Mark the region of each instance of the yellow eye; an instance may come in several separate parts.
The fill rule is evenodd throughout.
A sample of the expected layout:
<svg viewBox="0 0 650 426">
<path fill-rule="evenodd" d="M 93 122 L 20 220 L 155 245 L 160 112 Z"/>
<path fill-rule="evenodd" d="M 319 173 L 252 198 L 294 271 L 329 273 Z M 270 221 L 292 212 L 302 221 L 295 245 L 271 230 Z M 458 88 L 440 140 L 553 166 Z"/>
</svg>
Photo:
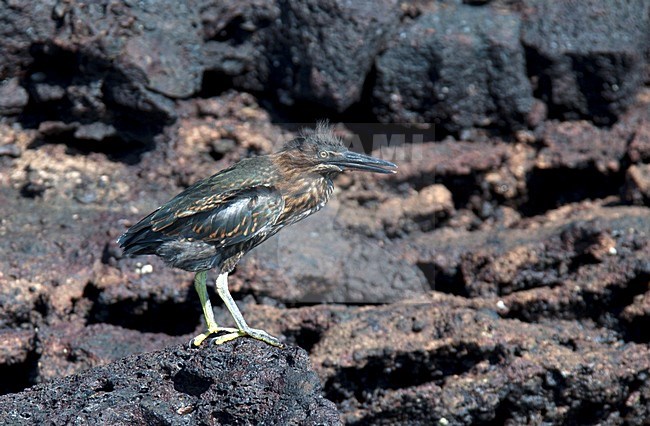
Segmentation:
<svg viewBox="0 0 650 426">
<path fill-rule="evenodd" d="M 318 155 L 319 155 L 320 158 L 326 158 L 330 155 L 329 154 L 327 151 L 320 151 Z"/>
</svg>

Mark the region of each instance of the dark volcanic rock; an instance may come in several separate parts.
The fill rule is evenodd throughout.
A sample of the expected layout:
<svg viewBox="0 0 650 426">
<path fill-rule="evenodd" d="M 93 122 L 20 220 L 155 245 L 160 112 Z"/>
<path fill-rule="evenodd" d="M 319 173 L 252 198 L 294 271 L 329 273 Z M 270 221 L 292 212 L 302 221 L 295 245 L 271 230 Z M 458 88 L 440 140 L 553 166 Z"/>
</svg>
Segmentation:
<svg viewBox="0 0 650 426">
<path fill-rule="evenodd" d="M 320 394 L 335 401 L 347 422 L 357 424 L 646 424 L 650 415 L 650 224 L 648 163 L 650 159 L 650 90 L 640 88 L 648 70 L 648 5 L 641 0 L 604 2 L 460 1 L 245 0 L 234 2 L 203 0 L 149 2 L 128 0 L 0 2 L 0 268 L 0 393 L 26 392 L 0 397 L 0 423 L 207 424 L 339 424 L 338 414 Z M 384 121 L 436 121 L 450 134 L 442 141 L 433 126 L 386 126 L 386 133 L 372 126 L 350 125 L 367 147 L 370 133 L 375 153 L 400 165 L 396 175 L 346 173 L 337 178 L 335 196 L 324 211 L 285 230 L 248 255 L 232 276 L 231 289 L 249 324 L 306 349 L 323 385 L 322 390 L 303 351 L 292 348 L 282 351 L 248 339 L 197 350 L 164 346 L 186 343 L 205 327 L 190 273 L 169 269 L 157 257 L 125 258 L 114 241 L 124 230 L 188 185 L 244 158 L 273 151 L 293 135 L 294 126 L 273 124 L 327 111 L 342 111 L 334 120 L 368 117 L 372 109 Z M 234 322 L 210 286 L 209 290 L 220 326 Z"/>
<path fill-rule="evenodd" d="M 532 89 L 527 78 L 524 51 L 519 41 L 520 21 L 519 15 L 486 7 L 479 8 L 463 5 L 454 6 L 448 5 L 431 12 L 425 12 L 391 42 L 391 46 L 377 60 L 377 78 L 373 91 L 376 115 L 384 122 L 425 122 L 438 124 L 453 131 L 476 126 L 521 126 L 533 105 Z"/>
<path fill-rule="evenodd" d="M 58 44 L 63 48 L 78 49 L 95 55 L 107 61 L 118 56 L 115 67 L 132 79 L 140 73 L 145 88 L 172 98 L 180 98 L 189 96 L 197 92 L 201 83 L 201 40 L 197 15 L 189 2 L 158 2 L 154 5 L 144 2 L 106 2 L 87 5 L 73 3 L 68 6 L 60 6 L 55 10 L 64 27 L 57 35 Z M 103 37 L 92 37 L 100 32 Z M 135 103 L 132 107 L 140 106 Z"/>
<path fill-rule="evenodd" d="M 18 78 L 14 77 L 0 83 L 0 115 L 9 115 L 21 112 L 28 102 L 28 94 L 26 90 L 20 86 Z"/>
<path fill-rule="evenodd" d="M 550 116 L 571 119 L 582 117 L 590 119 L 599 124 L 611 124 L 632 101 L 646 78 L 647 47 L 650 40 L 650 4 L 642 0 L 601 2 L 597 1 L 533 1 L 527 1 L 524 10 L 525 22 L 523 26 L 522 39 L 527 48 L 529 68 L 536 83 L 536 95 L 548 103 Z"/>
<path fill-rule="evenodd" d="M 206 72 L 203 83 L 204 89 L 208 91 L 219 90 L 231 80 L 233 85 L 247 90 L 263 92 L 267 87 L 271 65 L 267 58 L 267 48 L 277 36 L 276 32 L 281 13 L 278 2 L 274 0 L 253 0 L 249 1 L 225 2 L 206 1 L 201 4 L 200 15 L 202 24 L 204 43 L 203 61 Z"/>
<path fill-rule="evenodd" d="M 196 333 L 191 336 L 183 337 L 159 333 L 145 333 L 104 323 L 87 325 L 77 320 L 76 322 L 62 322 L 52 326 L 43 326 L 39 328 L 39 364 L 38 377 L 34 377 L 39 383 L 77 373 L 92 367 L 109 363 L 130 355 L 160 350 L 172 344 L 187 343 Z"/>
<path fill-rule="evenodd" d="M 517 159 L 519 167 L 526 167 L 525 161 L 527 154 L 525 146 L 520 150 L 514 150 L 508 144 L 498 141 L 488 141 L 480 144 L 462 141 L 445 141 L 438 143 L 425 143 L 412 147 L 408 146 L 398 147 L 400 151 L 412 151 L 408 160 L 400 163 L 400 172 L 390 177 L 390 182 L 408 183 L 416 188 L 422 188 L 442 181 L 452 193 L 460 192 L 460 186 L 466 189 L 470 186 L 469 181 L 478 186 L 483 174 L 497 170 L 509 162 L 510 158 L 516 156 L 520 156 L 524 159 Z M 405 153 L 395 151 L 397 155 L 405 155 Z M 517 151 L 523 151 L 522 155 Z"/>
<path fill-rule="evenodd" d="M 646 293 L 635 296 L 632 303 L 625 308 L 621 315 L 621 318 L 628 332 L 628 337 L 633 340 L 641 343 L 650 343 L 650 333 L 646 332 L 650 329 L 650 292 L 646 292 Z"/>
<path fill-rule="evenodd" d="M 29 425 L 37 423 L 66 424 L 72 422 L 82 422 L 88 424 L 223 424 L 246 423 L 289 424 L 340 424 L 339 416 L 333 404 L 321 396 L 321 384 L 311 368 L 307 354 L 296 346 L 282 350 L 248 339 L 242 339 L 232 343 L 217 347 L 208 345 L 199 349 L 172 347 L 163 351 L 128 357 L 109 365 L 89 370 L 81 374 L 39 385 L 22 393 L 0 397 L 0 424 Z"/>
<path fill-rule="evenodd" d="M 198 25 L 198 14 L 185 2 L 157 3 L 155 7 L 139 2 L 105 2 L 89 4 L 75 3 L 41 4 L 26 17 L 27 11 L 17 7 L 3 8 L 4 28 L 32 28 L 29 32 L 16 29 L 0 40 L 0 49 L 11 53 L 0 57 L 0 77 L 19 75 L 30 96 L 29 104 L 21 97 L 25 90 L 20 87 L 0 101 L 0 112 L 8 113 L 25 112 L 21 119 L 34 127 L 46 120 L 60 123 L 62 132 L 76 131 L 74 136 L 83 140 L 101 140 L 116 136 L 128 140 L 135 137 L 160 132 L 163 125 L 175 118 L 174 104 L 168 99 L 191 96 L 200 89 L 203 68 L 201 62 L 201 37 Z M 0 92 L 8 91 L 5 82 Z M 24 34 L 32 34 L 26 41 Z M 139 113 L 137 120 L 132 116 Z"/>
<path fill-rule="evenodd" d="M 549 212 L 546 216 L 520 220 L 518 225 L 507 229 L 476 231 L 455 231 L 445 227 L 405 242 L 423 251 L 418 262 L 436 290 L 427 296 L 378 307 L 317 306 L 292 310 L 267 307 L 251 311 L 249 317 L 258 324 L 272 324 L 269 329 L 310 348 L 311 358 L 325 385 L 326 396 L 338 404 L 347 424 L 430 424 L 433 420 L 451 424 L 475 424 L 481 422 L 524 424 L 528 422 L 569 423 L 593 422 L 643 424 L 648 413 L 646 400 L 650 354 L 647 344 L 650 223 L 648 209 L 635 207 L 603 207 L 586 202 Z M 415 262 L 418 254 L 403 255 Z"/>
<path fill-rule="evenodd" d="M 206 42 L 206 70 L 231 77 L 235 86 L 249 90 L 271 92 L 283 104 L 290 105 L 302 101 L 312 102 L 341 112 L 360 99 L 364 81 L 372 66 L 375 57 L 383 46 L 386 39 L 395 32 L 402 13 L 396 0 L 366 2 L 301 0 L 288 2 L 255 1 L 207 5 L 202 12 Z"/>
<path fill-rule="evenodd" d="M 618 172 L 620 168 L 620 162 L 626 152 L 627 138 L 623 135 L 608 131 L 604 131 L 586 121 L 560 122 L 552 121 L 545 124 L 540 136 L 542 146 L 536 159 L 536 169 L 587 169 L 592 167 L 602 174 Z"/>
<path fill-rule="evenodd" d="M 429 231 L 441 225 L 455 211 L 451 192 L 443 185 L 435 184 L 425 187 L 404 199 L 396 198 L 388 199 L 379 206 L 378 214 L 388 236 L 406 235 L 419 231 Z"/>
<path fill-rule="evenodd" d="M 38 357 L 36 353 L 35 336 L 35 330 L 26 328 L 22 329 L 14 329 L 2 328 L 0 331 L 0 375 L 4 378 L 0 383 L 0 394 L 18 392 L 35 383 L 35 369 Z"/>
<path fill-rule="evenodd" d="M 279 98 L 284 103 L 292 103 L 296 100 L 313 101 L 341 112 L 360 98 L 362 87 L 376 55 L 383 46 L 386 38 L 395 32 L 401 13 L 398 0 L 386 0 L 367 2 L 352 2 L 345 0 L 306 0 L 297 2 L 281 2 L 284 30 L 279 32 L 282 36 L 275 45 L 271 62 L 279 61 L 270 78 L 278 85 Z"/>
<path fill-rule="evenodd" d="M 45 0 L 34 3 L 14 2 L 4 2 L 0 12 L 0 81 L 17 76 L 33 61 L 32 53 L 30 49 L 34 45 L 45 42 L 53 37 L 56 27 L 56 22 L 51 16 L 57 1 L 53 0 Z"/>
<path fill-rule="evenodd" d="M 569 202 L 618 195 L 625 192 L 626 168 L 632 164 L 645 162 L 650 156 L 650 141 L 647 124 L 650 117 L 647 92 L 643 91 L 629 111 L 619 117 L 619 122 L 608 128 L 598 127 L 593 123 L 584 120 L 574 121 L 549 120 L 536 130 L 539 146 L 539 150 L 527 176 L 528 199 L 522 208 L 527 214 L 539 213 Z M 637 197 L 628 192 L 625 197 L 628 202 L 635 202 L 629 197 Z"/>
</svg>

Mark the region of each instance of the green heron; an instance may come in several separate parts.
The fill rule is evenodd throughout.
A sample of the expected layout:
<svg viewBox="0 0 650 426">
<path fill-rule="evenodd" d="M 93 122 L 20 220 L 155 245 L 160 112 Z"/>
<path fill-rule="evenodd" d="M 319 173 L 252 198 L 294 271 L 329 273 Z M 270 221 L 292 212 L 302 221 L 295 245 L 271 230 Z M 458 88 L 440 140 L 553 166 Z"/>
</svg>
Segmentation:
<svg viewBox="0 0 650 426">
<path fill-rule="evenodd" d="M 117 240 L 126 255 L 158 255 L 167 265 L 196 273 L 194 285 L 201 302 L 208 331 L 193 338 L 192 343 L 198 347 L 209 335 L 226 332 L 213 340 L 218 345 L 245 335 L 275 346 L 282 346 L 278 339 L 261 330 L 249 327 L 228 291 L 227 277 L 243 255 L 284 228 L 320 210 L 327 202 L 333 190 L 333 177 L 346 170 L 359 170 L 380 173 L 393 173 L 396 166 L 392 163 L 348 150 L 327 124 L 319 124 L 314 131 L 306 132 L 288 142 L 276 153 L 242 160 L 231 167 L 192 185 L 134 225 Z M 219 273 L 216 283 L 217 292 L 234 319 L 237 328 L 219 327 L 216 323 L 206 287 L 207 271 L 216 267 Z"/>
</svg>

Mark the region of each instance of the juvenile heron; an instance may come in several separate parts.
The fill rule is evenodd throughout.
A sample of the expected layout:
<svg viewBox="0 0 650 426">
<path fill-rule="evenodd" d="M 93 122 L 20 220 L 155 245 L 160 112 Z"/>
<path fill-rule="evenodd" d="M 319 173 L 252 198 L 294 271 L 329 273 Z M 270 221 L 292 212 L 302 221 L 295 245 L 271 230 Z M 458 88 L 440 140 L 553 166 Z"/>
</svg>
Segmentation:
<svg viewBox="0 0 650 426">
<path fill-rule="evenodd" d="M 224 332 L 213 340 L 218 345 L 245 335 L 275 346 L 282 346 L 279 340 L 262 330 L 249 327 L 228 291 L 227 277 L 243 255 L 284 228 L 320 210 L 327 202 L 333 190 L 333 177 L 346 170 L 359 170 L 380 173 L 393 173 L 396 166 L 392 163 L 348 150 L 327 125 L 319 124 L 316 129 L 286 143 L 277 153 L 245 159 L 230 167 L 192 185 L 134 225 L 117 240 L 126 255 L 156 254 L 171 266 L 195 273 L 194 285 L 201 302 L 207 330 L 193 339 L 192 343 L 198 347 L 210 335 Z M 216 267 L 220 273 L 215 283 L 217 291 L 234 320 L 236 328 L 220 327 L 216 323 L 206 287 L 207 271 Z"/>
</svg>

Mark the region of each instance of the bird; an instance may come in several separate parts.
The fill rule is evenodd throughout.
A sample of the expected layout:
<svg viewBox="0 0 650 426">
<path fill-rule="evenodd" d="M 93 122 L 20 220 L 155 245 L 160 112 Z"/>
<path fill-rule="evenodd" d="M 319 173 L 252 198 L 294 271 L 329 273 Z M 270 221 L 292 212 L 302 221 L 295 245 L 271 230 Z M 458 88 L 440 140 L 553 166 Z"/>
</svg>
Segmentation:
<svg viewBox="0 0 650 426">
<path fill-rule="evenodd" d="M 169 266 L 195 273 L 194 286 L 200 300 L 207 329 L 189 342 L 198 348 L 207 337 L 214 335 L 213 343 L 220 344 L 245 336 L 279 347 L 285 347 L 278 339 L 263 330 L 250 328 L 228 290 L 228 277 L 238 262 L 245 254 L 289 225 L 293 224 L 318 211 L 327 203 L 333 191 L 333 179 L 342 172 L 355 170 L 385 174 L 395 173 L 397 166 L 391 162 L 349 150 L 327 122 L 319 122 L 314 129 L 302 130 L 295 138 L 288 141 L 275 153 L 242 159 L 234 165 L 191 185 L 128 229 L 117 241 L 126 256 L 157 255 Z M 216 290 L 233 319 L 236 327 L 220 327 L 216 322 L 207 289 L 207 272 L 213 269 L 217 269 Z"/>
</svg>

